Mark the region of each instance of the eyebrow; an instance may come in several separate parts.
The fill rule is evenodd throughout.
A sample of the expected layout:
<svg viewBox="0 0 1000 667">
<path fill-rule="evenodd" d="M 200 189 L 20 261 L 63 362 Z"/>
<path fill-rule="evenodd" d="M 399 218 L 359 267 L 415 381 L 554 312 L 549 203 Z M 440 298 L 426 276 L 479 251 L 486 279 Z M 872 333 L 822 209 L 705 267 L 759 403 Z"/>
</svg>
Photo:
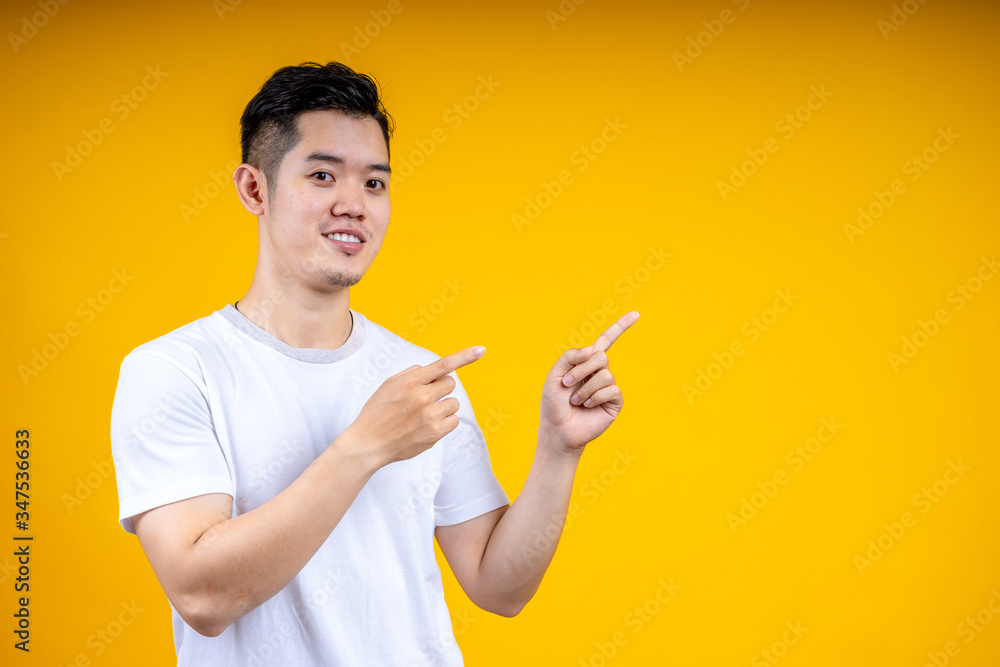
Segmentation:
<svg viewBox="0 0 1000 667">
<path fill-rule="evenodd" d="M 316 161 L 321 161 L 339 164 L 345 164 L 345 160 L 338 156 L 324 152 L 314 151 L 305 158 L 305 162 Z M 382 163 L 374 163 L 367 166 L 367 171 L 378 171 L 392 174 L 388 164 Z"/>
</svg>

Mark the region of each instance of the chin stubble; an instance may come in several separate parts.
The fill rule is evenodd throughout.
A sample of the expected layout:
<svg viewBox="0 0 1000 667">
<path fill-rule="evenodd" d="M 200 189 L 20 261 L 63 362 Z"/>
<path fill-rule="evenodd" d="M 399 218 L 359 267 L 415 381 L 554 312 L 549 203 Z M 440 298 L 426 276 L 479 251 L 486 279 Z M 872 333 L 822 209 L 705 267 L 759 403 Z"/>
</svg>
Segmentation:
<svg viewBox="0 0 1000 667">
<path fill-rule="evenodd" d="M 341 271 L 324 270 L 321 274 L 321 279 L 327 284 L 332 287 L 351 287 L 357 284 L 360 280 L 362 276 L 360 274 Z"/>
</svg>

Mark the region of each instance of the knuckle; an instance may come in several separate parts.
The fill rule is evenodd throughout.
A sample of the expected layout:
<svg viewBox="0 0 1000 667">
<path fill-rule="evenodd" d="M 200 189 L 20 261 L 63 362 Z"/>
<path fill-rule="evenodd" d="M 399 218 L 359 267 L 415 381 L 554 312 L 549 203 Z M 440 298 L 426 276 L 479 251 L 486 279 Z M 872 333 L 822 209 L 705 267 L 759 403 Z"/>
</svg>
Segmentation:
<svg viewBox="0 0 1000 667">
<path fill-rule="evenodd" d="M 448 415 L 434 423 L 431 430 L 435 441 L 439 440 L 445 436 L 453 430 L 455 426 L 452 423 L 454 418 L 450 415 Z"/>
<path fill-rule="evenodd" d="M 429 405 L 437 400 L 433 389 L 425 384 L 416 389 L 419 404 L 423 406 Z"/>
</svg>

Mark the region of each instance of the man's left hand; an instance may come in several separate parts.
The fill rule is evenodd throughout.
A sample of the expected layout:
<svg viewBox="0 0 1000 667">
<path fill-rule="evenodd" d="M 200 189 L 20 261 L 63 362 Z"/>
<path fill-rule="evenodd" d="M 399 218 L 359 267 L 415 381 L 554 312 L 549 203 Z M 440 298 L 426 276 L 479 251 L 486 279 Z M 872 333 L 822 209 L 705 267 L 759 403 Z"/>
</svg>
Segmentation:
<svg viewBox="0 0 1000 667">
<path fill-rule="evenodd" d="M 540 434 L 554 438 L 554 443 L 568 452 L 578 451 L 605 431 L 621 411 L 624 398 L 610 370 L 607 352 L 620 335 L 638 320 L 638 311 L 629 311 L 599 336 L 593 345 L 583 348 L 573 348 L 566 350 L 549 373 L 544 384 L 541 402 Z"/>
</svg>

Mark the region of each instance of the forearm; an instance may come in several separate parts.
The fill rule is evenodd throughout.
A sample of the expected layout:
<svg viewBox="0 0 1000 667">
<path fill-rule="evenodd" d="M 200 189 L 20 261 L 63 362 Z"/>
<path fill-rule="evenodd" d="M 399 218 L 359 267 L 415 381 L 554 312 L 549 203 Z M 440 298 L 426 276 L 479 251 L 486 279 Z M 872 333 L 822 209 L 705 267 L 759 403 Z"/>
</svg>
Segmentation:
<svg viewBox="0 0 1000 667">
<path fill-rule="evenodd" d="M 339 438 L 310 464 L 296 480 L 268 502 L 244 514 L 215 523 L 190 545 L 180 562 L 178 602 L 191 619 L 185 618 L 197 631 L 213 636 L 284 588 L 301 570 L 330 535 L 377 467 L 357 456 Z"/>
<path fill-rule="evenodd" d="M 535 456 L 525 484 L 521 492 L 497 524 L 486 548 L 479 572 L 484 595 L 498 608 L 517 613 L 531 598 L 537 590 L 553 557 L 564 527 L 576 472 L 583 448 L 571 453 L 566 453 L 546 441 L 546 435 L 540 431 Z"/>
</svg>

